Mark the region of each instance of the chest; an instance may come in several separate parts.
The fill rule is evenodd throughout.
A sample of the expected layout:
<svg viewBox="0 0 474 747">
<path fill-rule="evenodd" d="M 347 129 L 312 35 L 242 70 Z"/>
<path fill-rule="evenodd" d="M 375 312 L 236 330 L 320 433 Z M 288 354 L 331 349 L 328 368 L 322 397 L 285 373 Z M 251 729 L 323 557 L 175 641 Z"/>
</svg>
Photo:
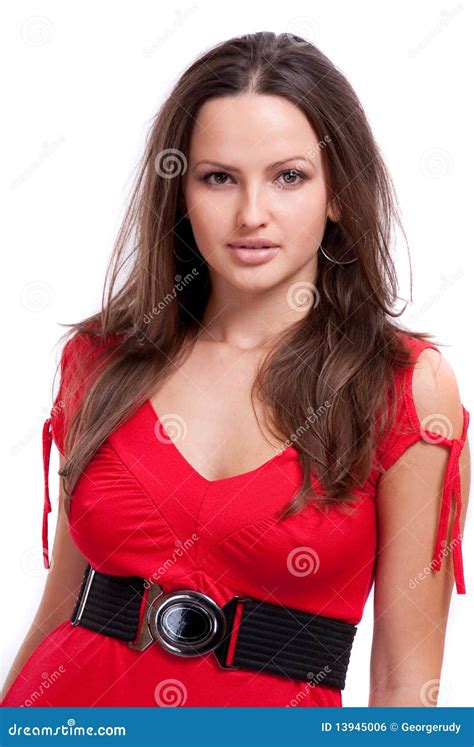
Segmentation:
<svg viewBox="0 0 474 747">
<path fill-rule="evenodd" d="M 208 345 L 195 347 L 185 361 L 171 371 L 155 390 L 150 399 L 151 404 L 168 435 L 185 460 L 202 476 L 209 480 L 225 479 L 257 468 L 271 459 L 286 445 L 284 438 L 277 438 L 272 434 L 267 412 L 263 406 L 256 401 L 252 402 L 252 387 L 258 370 L 259 358 L 256 354 L 242 353 L 227 354 L 213 351 Z"/>
</svg>

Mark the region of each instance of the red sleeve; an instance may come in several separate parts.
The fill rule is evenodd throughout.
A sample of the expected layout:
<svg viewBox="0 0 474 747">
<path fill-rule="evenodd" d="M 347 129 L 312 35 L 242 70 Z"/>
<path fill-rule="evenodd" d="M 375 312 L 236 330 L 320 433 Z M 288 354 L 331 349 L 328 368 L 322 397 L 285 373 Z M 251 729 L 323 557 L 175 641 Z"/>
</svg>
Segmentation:
<svg viewBox="0 0 474 747">
<path fill-rule="evenodd" d="M 49 473 L 51 446 L 54 441 L 60 453 L 65 456 L 64 449 L 68 426 L 78 408 L 86 390 L 91 384 L 97 371 L 97 354 L 101 349 L 101 345 L 94 342 L 92 338 L 84 333 L 76 333 L 67 342 L 62 350 L 60 362 L 60 381 L 58 390 L 49 416 L 44 423 L 42 435 L 43 448 L 44 492 L 43 523 L 42 528 L 43 557 L 45 569 L 50 567 L 48 551 L 48 515 L 51 511 L 51 504 L 49 490 Z M 115 341 L 118 337 L 112 337 L 109 342 Z"/>
<path fill-rule="evenodd" d="M 412 384 L 414 365 L 422 350 L 430 348 L 440 351 L 434 344 L 407 337 L 407 341 L 412 351 L 412 365 L 395 376 L 396 406 L 394 421 L 388 434 L 378 448 L 378 460 L 383 472 L 387 471 L 402 455 L 408 448 L 421 439 L 427 443 L 446 448 L 449 452 L 449 458 L 443 481 L 439 518 L 432 559 L 430 565 L 433 570 L 439 571 L 444 557 L 449 552 L 448 537 L 448 528 L 452 499 L 455 501 L 455 513 L 452 531 L 454 538 L 451 542 L 456 589 L 458 594 L 466 594 L 463 568 L 462 549 L 462 537 L 460 523 L 462 504 L 461 483 L 459 467 L 459 456 L 466 441 L 470 415 L 462 404 L 463 420 L 462 434 L 457 438 L 453 438 L 450 432 L 438 433 L 429 429 L 430 422 L 426 422 L 427 428 L 419 421 L 412 393 Z"/>
<path fill-rule="evenodd" d="M 60 376 L 59 387 L 50 414 L 51 435 L 60 453 L 64 456 L 65 426 L 65 409 L 68 402 L 68 395 L 70 372 L 70 359 L 71 353 L 74 353 L 74 347 L 78 345 L 76 338 L 71 338 L 66 344 L 62 351 L 60 363 Z"/>
<path fill-rule="evenodd" d="M 42 532 L 43 559 L 45 568 L 50 569 L 48 545 L 48 515 L 51 511 L 51 504 L 49 490 L 49 476 L 50 456 L 53 439 L 60 453 L 64 456 L 64 410 L 66 398 L 67 380 L 69 369 L 68 359 L 71 348 L 76 343 L 74 337 L 67 341 L 61 353 L 60 366 L 60 385 L 49 416 L 44 422 L 42 436 L 43 450 L 44 496 Z"/>
</svg>

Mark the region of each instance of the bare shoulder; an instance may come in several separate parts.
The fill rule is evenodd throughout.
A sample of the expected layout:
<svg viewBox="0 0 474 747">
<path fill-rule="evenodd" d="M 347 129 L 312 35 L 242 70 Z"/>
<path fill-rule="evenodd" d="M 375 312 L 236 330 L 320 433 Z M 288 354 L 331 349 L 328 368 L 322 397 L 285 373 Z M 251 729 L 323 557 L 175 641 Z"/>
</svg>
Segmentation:
<svg viewBox="0 0 474 747">
<path fill-rule="evenodd" d="M 413 400 L 420 423 L 428 430 L 432 430 L 433 423 L 446 432 L 442 434 L 455 439 L 461 435 L 463 423 L 463 416 L 461 399 L 456 375 L 451 365 L 445 356 L 439 351 L 428 347 L 419 355 L 413 370 L 412 389 Z"/>
</svg>

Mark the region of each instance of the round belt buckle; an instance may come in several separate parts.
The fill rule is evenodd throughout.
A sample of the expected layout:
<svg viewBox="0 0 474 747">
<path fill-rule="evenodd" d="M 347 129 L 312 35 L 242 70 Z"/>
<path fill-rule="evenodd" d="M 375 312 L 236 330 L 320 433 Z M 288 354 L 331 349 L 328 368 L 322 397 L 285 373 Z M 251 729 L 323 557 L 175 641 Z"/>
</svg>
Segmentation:
<svg viewBox="0 0 474 747">
<path fill-rule="evenodd" d="M 200 592 L 192 590 L 184 590 L 165 594 L 158 598 L 154 604 L 149 621 L 150 632 L 165 650 L 180 656 L 197 656 L 211 651 L 217 647 L 225 635 L 226 623 L 225 616 L 221 609 L 211 598 Z"/>
</svg>

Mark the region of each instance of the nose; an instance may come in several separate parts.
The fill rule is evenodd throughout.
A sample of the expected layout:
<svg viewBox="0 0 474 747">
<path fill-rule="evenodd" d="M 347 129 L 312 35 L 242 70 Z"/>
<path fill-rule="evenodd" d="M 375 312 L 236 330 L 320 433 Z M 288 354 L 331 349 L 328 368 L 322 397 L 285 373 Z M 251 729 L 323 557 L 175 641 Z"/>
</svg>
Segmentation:
<svg viewBox="0 0 474 747">
<path fill-rule="evenodd" d="M 244 225 L 250 228 L 268 224 L 268 208 L 266 205 L 264 196 L 258 186 L 254 186 L 243 190 L 240 196 L 237 211 L 237 219 L 238 225 Z"/>
</svg>

